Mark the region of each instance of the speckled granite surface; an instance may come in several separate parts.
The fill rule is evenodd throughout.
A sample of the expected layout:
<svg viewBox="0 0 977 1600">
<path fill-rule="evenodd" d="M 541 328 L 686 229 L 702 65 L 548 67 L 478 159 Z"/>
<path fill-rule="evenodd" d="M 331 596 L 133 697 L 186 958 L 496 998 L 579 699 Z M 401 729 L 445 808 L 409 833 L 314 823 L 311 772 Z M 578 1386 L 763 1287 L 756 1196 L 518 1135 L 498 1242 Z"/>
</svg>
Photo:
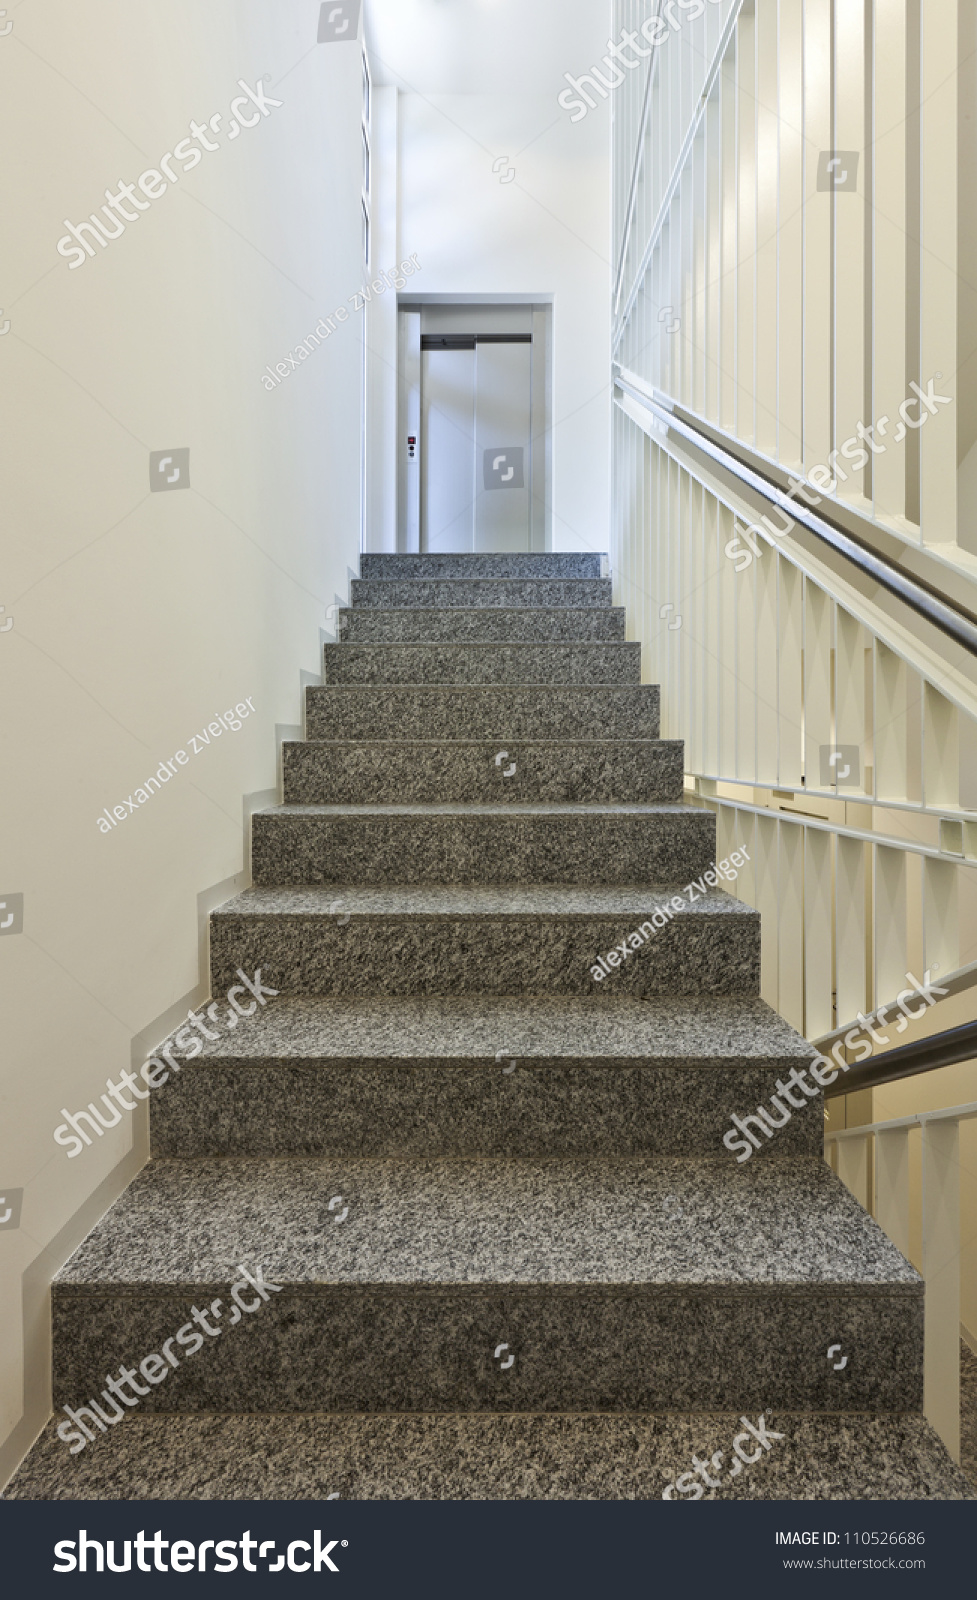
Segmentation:
<svg viewBox="0 0 977 1600">
<path fill-rule="evenodd" d="M 626 614 L 623 608 L 606 606 L 569 608 L 558 606 L 527 608 L 486 607 L 441 609 L 411 606 L 404 608 L 344 608 L 339 611 L 338 634 L 343 642 L 365 644 L 378 642 L 495 641 L 611 641 L 626 639 Z"/>
<path fill-rule="evenodd" d="M 603 562 L 609 559 L 600 553 L 509 553 L 409 554 L 363 554 L 360 558 L 360 576 L 365 580 L 453 578 L 580 578 L 601 579 Z"/>
<path fill-rule="evenodd" d="M 697 996 L 693 1005 L 684 997 L 664 996 L 645 1001 L 607 992 L 586 998 L 560 997 L 385 998 L 378 995 L 363 1000 L 278 998 L 243 1024 L 202 1045 L 201 1063 L 255 1064 L 280 1063 L 493 1065 L 500 1047 L 523 1062 L 539 1066 L 591 1063 L 612 1067 L 671 1066 L 677 1070 L 768 1066 L 782 1071 L 813 1057 L 815 1049 L 759 998 Z"/>
<path fill-rule="evenodd" d="M 50 1424 L 5 1493 L 10 1500 L 324 1500 L 335 1494 L 342 1500 L 658 1500 L 696 1456 L 709 1463 L 719 1449 L 726 1454 L 743 1424 L 736 1411 L 727 1414 L 370 1416 L 309 1414 L 264 1416 L 249 1415 L 129 1416 L 124 1427 L 72 1458 Z M 970 1486 L 927 1423 L 916 1415 L 806 1415 L 765 1410 L 765 1429 L 782 1435 L 751 1469 L 704 1492 L 704 1498 L 801 1501 L 962 1500 L 973 1498 Z"/>
<path fill-rule="evenodd" d="M 961 1467 L 968 1477 L 972 1488 L 977 1494 L 977 1355 L 961 1340 Z"/>
<path fill-rule="evenodd" d="M 395 685 L 444 684 L 448 685 L 525 684 L 637 685 L 641 683 L 640 644 L 621 642 L 600 644 L 487 644 L 439 643 L 352 645 L 345 643 L 324 646 L 323 682 L 327 685 L 360 684 Z"/>
<path fill-rule="evenodd" d="M 326 743 L 288 748 L 289 807 L 256 818 L 256 868 L 275 885 L 246 891 L 211 916 L 214 993 L 224 995 L 239 965 L 283 993 L 270 1009 L 220 1038 L 152 1098 L 153 1160 L 86 1240 L 53 1287 L 55 1403 L 83 1405 L 121 1365 L 162 1349 L 201 1307 L 210 1308 L 210 1335 L 146 1395 L 130 1424 L 73 1459 L 49 1429 L 12 1487 L 12 1497 L 430 1496 L 654 1498 L 700 1454 L 728 1448 L 742 1413 L 784 1413 L 778 1448 L 717 1493 L 794 1499 L 961 1497 L 968 1488 L 921 1417 L 922 1283 L 821 1160 L 821 1100 L 799 1108 L 758 1158 L 740 1166 L 720 1144 L 730 1118 L 770 1099 L 778 1078 L 813 1052 L 759 1001 L 759 917 L 721 892 L 688 904 L 598 986 L 590 969 L 697 873 L 688 852 L 711 854 L 713 818 L 687 808 L 639 809 L 681 795 L 681 747 L 658 745 L 658 690 L 633 682 L 638 660 L 595 558 L 367 560 L 339 637 L 382 649 L 327 649 L 327 671 L 363 684 L 308 691 L 309 732 Z M 235 1325 L 229 1295 L 242 1261 L 279 1287 Z M 404 687 L 407 674 L 477 682 L 482 675 L 509 687 Z M 289 889 L 281 879 L 317 877 L 330 861 L 328 884 Z M 674 889 L 641 888 L 641 875 L 674 875 Z M 434 880 L 468 875 L 492 882 L 438 887 Z M 422 880 L 416 887 L 383 885 L 395 873 Z M 563 685 L 515 687 L 518 674 Z M 848 1359 L 840 1372 L 827 1350 L 839 1344 Z"/>
<path fill-rule="evenodd" d="M 265 886 L 325 883 L 370 884 L 487 884 L 626 885 L 698 881 L 716 859 L 716 814 L 697 806 L 576 806 L 511 804 L 491 806 L 276 807 L 252 819 L 252 870 L 255 884 Z"/>
<path fill-rule="evenodd" d="M 777 1081 L 810 1057 L 810 1047 L 761 1001 L 701 998 L 694 1010 L 675 1000 L 495 1000 L 480 998 L 468 1001 L 333 1001 L 280 999 L 245 1026 L 224 1035 L 151 1098 L 152 1153 L 158 1156 L 238 1155 L 469 1156 L 717 1155 L 727 1158 L 722 1142 L 732 1111 L 764 1104 L 776 1091 Z M 820 1097 L 796 1115 L 757 1156 L 821 1155 L 822 1104 Z"/>
<path fill-rule="evenodd" d="M 507 741 L 504 761 L 495 760 L 501 752 L 497 740 L 486 742 L 393 741 L 284 743 L 284 796 L 286 804 L 467 803 L 626 803 L 677 802 L 682 798 L 684 781 L 684 748 L 679 741 Z"/>
<path fill-rule="evenodd" d="M 351 581 L 350 595 L 353 608 L 470 608 L 484 606 L 503 609 L 538 607 L 610 607 L 612 603 L 612 582 L 599 579 L 453 579 L 368 581 L 360 579 Z"/>
<path fill-rule="evenodd" d="M 255 1155 L 260 1156 L 317 1155 L 436 1157 L 709 1155 L 727 1158 L 722 1139 L 730 1131 L 730 1116 L 769 1102 L 784 1072 L 730 1067 L 720 1076 L 704 1070 L 690 1074 L 668 1067 L 535 1066 L 506 1055 L 483 1066 L 365 1064 L 189 1066 L 152 1098 L 152 1149 L 155 1156 Z M 755 1159 L 818 1156 L 824 1139 L 821 1097 L 799 1111 Z"/>
<path fill-rule="evenodd" d="M 786 1407 L 813 1411 L 922 1409 L 922 1298 L 853 1285 L 844 1289 L 776 1287 L 665 1289 L 636 1286 L 389 1286 L 373 1283 L 294 1287 L 284 1283 L 264 1310 L 219 1333 L 140 1403 L 145 1410 L 306 1411 L 646 1411 Z M 98 1396 L 110 1373 L 155 1351 L 191 1320 L 194 1306 L 226 1316 L 237 1262 L 264 1267 L 265 1282 L 279 1282 L 268 1263 L 241 1255 L 214 1281 L 197 1278 L 149 1293 L 102 1287 L 89 1293 L 57 1288 L 53 1296 L 55 1408 Z M 843 1373 L 833 1374 L 825 1352 L 837 1343 L 857 1354 Z M 503 1342 L 515 1358 L 507 1372 L 493 1353 Z"/>
<path fill-rule="evenodd" d="M 500 752 L 511 739 L 657 739 L 659 735 L 659 691 L 657 686 L 556 686 L 512 687 L 500 686 L 455 688 L 443 686 L 386 687 L 379 691 L 376 686 L 308 687 L 306 691 L 306 727 L 308 739 L 500 739 Z"/>
<path fill-rule="evenodd" d="M 226 993 L 240 967 L 251 973 L 260 966 L 271 986 L 289 995 L 339 995 L 590 994 L 600 989 L 631 994 L 758 994 L 760 943 L 758 913 L 727 895 L 710 893 L 680 911 L 605 981 L 591 976 L 598 953 L 606 954 L 652 917 L 667 894 L 658 890 L 614 889 L 363 888 L 336 884 L 321 888 L 248 890 L 215 911 L 211 918 L 211 973 L 214 992 Z"/>
<path fill-rule="evenodd" d="M 157 1350 L 201 1304 L 223 1318 L 238 1263 L 262 1267 L 265 1280 L 280 1286 L 260 1313 L 218 1335 L 141 1402 L 146 1410 L 660 1410 L 771 1406 L 882 1411 L 921 1404 L 922 1284 L 821 1161 L 766 1161 L 747 1173 L 727 1162 L 685 1160 L 536 1162 L 225 1161 L 153 1162 L 58 1275 L 53 1291 L 55 1405 L 79 1403 L 131 1352 Z M 825 1353 L 837 1341 L 850 1357 L 839 1374 Z M 516 1358 L 507 1371 L 493 1354 L 502 1342 Z M 106 1328 L 119 1357 L 106 1365 Z"/>
<path fill-rule="evenodd" d="M 58 1295 L 224 1281 L 237 1261 L 258 1261 L 275 1281 L 310 1289 L 325 1285 L 608 1286 L 727 1289 L 749 1295 L 759 1287 L 840 1292 L 849 1288 L 918 1302 L 920 1278 L 822 1160 L 769 1161 L 744 1168 L 729 1159 L 421 1161 L 296 1160 L 171 1160 L 150 1162 L 54 1280 Z M 350 1216 L 338 1227 L 326 1203 L 341 1192 Z"/>
</svg>

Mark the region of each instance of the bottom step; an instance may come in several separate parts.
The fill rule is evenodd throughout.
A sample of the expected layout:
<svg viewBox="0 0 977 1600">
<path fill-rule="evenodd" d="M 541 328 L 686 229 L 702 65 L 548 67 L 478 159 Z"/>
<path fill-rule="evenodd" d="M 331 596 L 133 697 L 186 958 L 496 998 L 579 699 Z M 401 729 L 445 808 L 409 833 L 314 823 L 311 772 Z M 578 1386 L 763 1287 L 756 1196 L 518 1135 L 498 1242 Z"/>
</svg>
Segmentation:
<svg viewBox="0 0 977 1600">
<path fill-rule="evenodd" d="M 970 1500 L 977 1495 L 929 1425 L 919 1415 L 805 1414 L 769 1413 L 765 1416 L 713 1414 L 576 1415 L 219 1415 L 130 1417 L 121 1430 L 72 1457 L 50 1423 L 5 1491 L 7 1500 L 316 1500 L 337 1497 L 344 1500 L 656 1500 L 680 1478 L 683 1486 L 672 1498 L 701 1498 L 773 1500 Z M 695 1455 L 719 1485 L 710 1489 L 692 1471 Z"/>
</svg>

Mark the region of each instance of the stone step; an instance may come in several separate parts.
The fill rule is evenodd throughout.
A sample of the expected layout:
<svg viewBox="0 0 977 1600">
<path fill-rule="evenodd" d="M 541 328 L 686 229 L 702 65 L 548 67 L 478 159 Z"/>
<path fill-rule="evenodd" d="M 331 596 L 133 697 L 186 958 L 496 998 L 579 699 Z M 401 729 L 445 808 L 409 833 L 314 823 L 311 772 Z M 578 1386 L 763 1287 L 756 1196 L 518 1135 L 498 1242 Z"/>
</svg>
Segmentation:
<svg viewBox="0 0 977 1600">
<path fill-rule="evenodd" d="M 172 1056 L 184 1065 L 150 1100 L 151 1146 L 155 1157 L 330 1155 L 401 1158 L 708 1155 L 736 1159 L 723 1145 L 732 1113 L 754 1112 L 776 1095 L 778 1083 L 811 1060 L 812 1048 L 760 999 L 715 998 L 636 1000 L 625 997 L 510 1000 L 480 996 L 470 999 L 271 1000 L 267 1009 L 204 1045 L 195 1059 L 171 1044 Z M 821 1096 L 796 1113 L 759 1155 L 818 1157 L 824 1140 Z"/>
<path fill-rule="evenodd" d="M 308 739 L 501 740 L 499 751 L 512 739 L 657 739 L 659 735 L 659 686 L 548 686 L 452 688 L 444 686 L 392 687 L 379 694 L 375 687 L 308 687 L 306 691 L 306 735 Z"/>
<path fill-rule="evenodd" d="M 762 1415 L 769 1449 L 741 1436 L 745 1417 L 738 1413 L 527 1414 L 503 1417 L 484 1413 L 390 1416 L 355 1416 L 320 1412 L 276 1416 L 248 1413 L 130 1415 L 122 1434 L 100 1435 L 66 1466 L 56 1418 L 49 1424 L 4 1493 L 12 1501 L 79 1499 L 83 1501 L 324 1501 L 335 1496 L 343 1501 L 466 1501 L 640 1501 L 661 1499 L 680 1476 L 684 1486 L 673 1498 L 725 1499 L 766 1501 L 973 1501 L 974 1489 L 927 1421 L 911 1411 L 893 1414 L 756 1412 L 745 1419 L 757 1428 Z M 710 1489 L 692 1469 L 694 1455 L 721 1484 Z M 733 1438 L 754 1462 L 738 1470 Z M 718 1475 L 711 1465 L 717 1451 L 724 1451 Z"/>
<path fill-rule="evenodd" d="M 602 577 L 602 563 L 607 563 L 608 557 L 599 553 L 511 553 L 454 554 L 365 554 L 360 557 L 360 577 L 365 580 L 422 580 L 448 578 L 524 578 L 547 579 L 555 578 L 598 579 Z"/>
<path fill-rule="evenodd" d="M 505 609 L 547 607 L 581 608 L 610 607 L 612 603 L 612 581 L 602 579 L 491 579 L 465 578 L 418 580 L 352 580 L 350 586 L 351 603 L 354 608 L 469 608 L 488 607 Z"/>
<path fill-rule="evenodd" d="M 340 609 L 337 627 L 339 640 L 347 643 L 364 644 L 381 642 L 428 643 L 457 641 L 464 642 L 587 642 L 624 641 L 626 637 L 626 610 L 608 606 L 567 608 L 554 606 L 536 609 L 491 607 L 442 609 L 417 607 Z"/>
<path fill-rule="evenodd" d="M 255 1413 L 129 1414 L 124 1429 L 90 1443 L 66 1465 L 66 1445 L 57 1436 L 58 1417 L 49 1423 L 5 1491 L 6 1500 L 207 1501 L 498 1500 L 660 1500 L 681 1476 L 684 1485 L 672 1498 L 694 1498 L 697 1485 L 704 1499 L 807 1501 L 973 1501 L 974 1488 L 920 1414 L 806 1413 L 771 1411 L 744 1414 L 757 1431 L 762 1416 L 767 1447 L 742 1436 L 745 1416 L 737 1411 L 721 1413 L 359 1415 L 297 1412 L 281 1416 Z M 707 1487 L 692 1466 L 695 1456 L 720 1486 Z M 738 1468 L 733 1439 L 752 1462 Z M 722 1452 L 718 1471 L 711 1463 Z"/>
<path fill-rule="evenodd" d="M 257 886 L 335 884 L 545 885 L 616 886 L 695 882 L 712 869 L 716 858 L 716 820 L 714 812 L 689 805 L 607 806 L 510 804 L 489 806 L 278 806 L 252 816 L 252 874 Z"/>
<path fill-rule="evenodd" d="M 757 911 L 724 893 L 709 891 L 690 904 L 680 889 L 456 888 L 366 888 L 336 884 L 318 888 L 251 888 L 212 911 L 210 925 L 212 992 L 226 994 L 239 967 L 250 974 L 261 968 L 266 982 L 281 993 L 298 996 L 581 995 L 608 992 L 638 995 L 755 995 L 759 993 L 760 921 Z M 630 939 L 629 953 L 602 979 L 597 961 Z"/>
<path fill-rule="evenodd" d="M 324 685 L 641 685 L 641 646 L 637 643 L 617 642 L 596 644 L 435 643 L 356 645 L 345 643 L 324 646 Z"/>
<path fill-rule="evenodd" d="M 339 741 L 291 742 L 283 744 L 284 798 L 288 805 L 365 805 L 387 803 L 447 804 L 456 803 L 678 803 L 684 791 L 684 747 L 681 741 L 634 740 L 552 741 L 462 742 L 384 740 L 364 742 Z"/>
<path fill-rule="evenodd" d="M 52 1290 L 54 1410 L 97 1399 L 109 1375 L 154 1353 L 177 1362 L 140 1401 L 142 1411 L 505 1412 L 626 1411 L 919 1411 L 922 1406 L 923 1282 L 821 1160 L 768 1160 L 749 1165 L 689 1158 L 540 1161 L 239 1160 L 151 1161 L 56 1277 Z M 193 1308 L 206 1312 L 199 1351 L 163 1343 L 195 1332 Z M 275 1289 L 246 1291 L 239 1265 Z M 827 1352 L 839 1344 L 848 1361 L 839 1372 Z"/>
</svg>

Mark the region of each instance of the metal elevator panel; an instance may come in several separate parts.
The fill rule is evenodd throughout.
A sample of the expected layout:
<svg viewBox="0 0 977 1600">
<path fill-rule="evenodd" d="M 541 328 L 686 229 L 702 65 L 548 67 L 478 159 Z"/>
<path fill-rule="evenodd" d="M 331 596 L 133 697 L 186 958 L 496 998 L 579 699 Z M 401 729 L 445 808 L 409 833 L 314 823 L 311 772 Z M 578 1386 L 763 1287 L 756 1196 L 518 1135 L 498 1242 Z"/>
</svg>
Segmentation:
<svg viewBox="0 0 977 1600">
<path fill-rule="evenodd" d="M 420 549 L 436 553 L 531 550 L 533 350 L 530 333 L 473 334 L 424 335 L 421 352 L 421 426 Z"/>
<path fill-rule="evenodd" d="M 476 351 L 473 339 L 469 348 L 421 348 L 420 550 L 433 553 L 472 552 L 475 528 L 474 461 L 476 372 Z"/>
</svg>

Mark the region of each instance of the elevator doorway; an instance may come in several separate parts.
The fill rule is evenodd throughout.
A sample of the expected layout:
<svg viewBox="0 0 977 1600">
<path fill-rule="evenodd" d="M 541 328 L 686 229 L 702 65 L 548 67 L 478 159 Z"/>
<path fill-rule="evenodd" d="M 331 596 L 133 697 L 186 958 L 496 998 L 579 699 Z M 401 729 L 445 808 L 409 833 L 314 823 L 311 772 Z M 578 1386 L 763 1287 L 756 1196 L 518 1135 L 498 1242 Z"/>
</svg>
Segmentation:
<svg viewBox="0 0 977 1600">
<path fill-rule="evenodd" d="M 548 392 L 549 307 L 433 305 L 401 309 L 401 549 L 426 553 L 526 552 L 548 548 L 549 459 Z"/>
</svg>

